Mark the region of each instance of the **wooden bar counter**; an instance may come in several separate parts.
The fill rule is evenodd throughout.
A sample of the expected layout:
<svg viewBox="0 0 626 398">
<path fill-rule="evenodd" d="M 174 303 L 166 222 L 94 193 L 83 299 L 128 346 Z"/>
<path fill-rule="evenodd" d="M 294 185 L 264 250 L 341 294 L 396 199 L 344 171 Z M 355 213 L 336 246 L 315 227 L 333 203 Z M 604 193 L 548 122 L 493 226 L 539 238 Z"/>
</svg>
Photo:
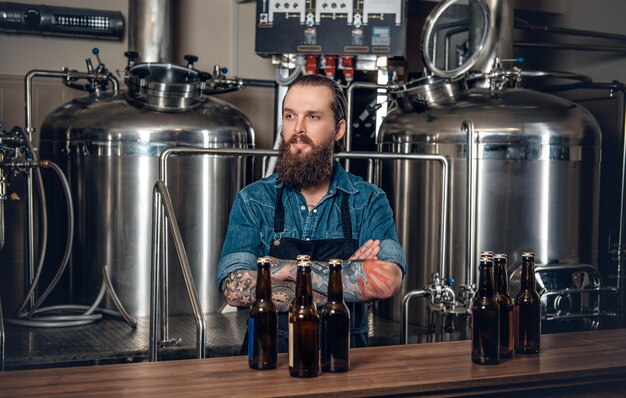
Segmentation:
<svg viewBox="0 0 626 398">
<path fill-rule="evenodd" d="M 229 396 L 261 397 L 268 396 L 465 396 L 471 395 L 542 396 L 626 396 L 626 329 L 603 331 L 542 335 L 542 352 L 538 355 L 516 355 L 514 359 L 493 366 L 480 366 L 471 363 L 469 341 L 372 347 L 351 350 L 352 371 L 341 374 L 322 373 L 320 377 L 309 379 L 297 379 L 289 376 L 286 354 L 279 354 L 279 368 L 269 371 L 253 371 L 248 368 L 246 357 L 229 357 L 159 362 L 0 372 L 0 397 L 98 396 L 205 397 Z"/>
</svg>

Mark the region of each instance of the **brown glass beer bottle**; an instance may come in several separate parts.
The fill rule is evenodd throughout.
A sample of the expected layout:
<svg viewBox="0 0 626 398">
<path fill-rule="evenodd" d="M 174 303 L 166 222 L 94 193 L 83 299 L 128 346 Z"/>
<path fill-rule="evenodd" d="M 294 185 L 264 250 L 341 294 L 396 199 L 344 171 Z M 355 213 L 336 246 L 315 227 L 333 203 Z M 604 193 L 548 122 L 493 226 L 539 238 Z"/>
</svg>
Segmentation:
<svg viewBox="0 0 626 398">
<path fill-rule="evenodd" d="M 495 254 L 493 259 L 494 265 L 496 297 L 496 301 L 499 305 L 500 309 L 500 358 L 512 358 L 514 350 L 514 301 L 508 292 L 507 265 L 507 256 L 504 254 Z"/>
<path fill-rule="evenodd" d="M 500 360 L 499 350 L 500 346 L 500 330 L 499 307 L 496 301 L 495 297 L 493 263 L 492 259 L 488 257 L 481 257 L 479 266 L 480 274 L 479 272 L 478 288 L 473 299 L 471 312 L 472 324 L 472 350 L 471 354 L 472 362 L 483 365 L 498 364 Z"/>
<path fill-rule="evenodd" d="M 315 377 L 320 375 L 320 356 L 319 329 L 320 319 L 316 307 L 313 302 L 311 272 L 311 263 L 307 261 L 300 261 L 297 266 L 296 284 L 294 304 L 290 309 L 288 321 L 288 329 L 289 341 L 288 350 L 290 375 L 294 377 Z"/>
<path fill-rule="evenodd" d="M 516 298 L 515 305 L 515 352 L 525 354 L 534 354 L 539 353 L 540 349 L 541 321 L 541 300 L 536 290 L 535 281 L 535 254 L 531 252 L 523 252 L 522 256 L 521 289 Z"/>
<path fill-rule="evenodd" d="M 249 367 L 256 370 L 275 369 L 277 365 L 277 338 L 278 316 L 276 307 L 272 300 L 272 293 L 270 269 L 270 262 L 268 257 L 262 257 L 257 260 L 257 272 L 256 299 L 249 311 L 248 328 L 248 357 Z"/>
<path fill-rule="evenodd" d="M 329 262 L 329 271 L 328 292 L 327 301 L 321 311 L 321 352 L 322 370 L 326 372 L 344 372 L 349 370 L 350 364 L 349 356 L 350 344 L 350 312 L 344 301 L 343 294 L 342 269 L 342 260 L 332 259 Z"/>
</svg>

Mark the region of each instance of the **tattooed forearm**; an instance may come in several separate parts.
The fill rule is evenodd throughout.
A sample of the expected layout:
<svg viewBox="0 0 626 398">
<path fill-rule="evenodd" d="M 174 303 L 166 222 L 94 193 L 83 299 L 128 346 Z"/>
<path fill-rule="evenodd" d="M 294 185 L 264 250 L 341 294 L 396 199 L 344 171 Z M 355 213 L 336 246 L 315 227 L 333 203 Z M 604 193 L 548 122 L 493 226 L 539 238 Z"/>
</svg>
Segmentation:
<svg viewBox="0 0 626 398">
<path fill-rule="evenodd" d="M 343 268 L 343 275 L 344 299 L 348 302 L 359 302 L 391 297 L 399 289 L 402 277 L 400 269 L 396 264 L 379 260 L 366 260 L 350 261 L 345 264 Z"/>
<path fill-rule="evenodd" d="M 257 271 L 241 270 L 232 273 L 227 276 L 222 283 L 222 291 L 228 303 L 233 306 L 250 307 L 255 300 L 256 294 L 256 281 Z M 272 298 L 279 312 L 286 312 L 294 298 L 295 283 L 288 281 L 281 281 L 272 279 Z"/>
</svg>

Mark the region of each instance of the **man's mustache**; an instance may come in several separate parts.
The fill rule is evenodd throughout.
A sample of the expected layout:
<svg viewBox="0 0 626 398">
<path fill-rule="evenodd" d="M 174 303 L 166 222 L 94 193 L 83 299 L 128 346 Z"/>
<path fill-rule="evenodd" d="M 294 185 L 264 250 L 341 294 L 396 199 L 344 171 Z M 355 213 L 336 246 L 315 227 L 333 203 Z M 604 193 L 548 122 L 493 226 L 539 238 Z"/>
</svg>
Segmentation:
<svg viewBox="0 0 626 398">
<path fill-rule="evenodd" d="M 301 134 L 296 134 L 291 137 L 287 143 L 290 144 L 294 144 L 299 139 L 301 142 L 311 146 L 315 145 L 314 144 L 312 140 L 312 139 L 305 134 L 299 133 Z"/>
</svg>

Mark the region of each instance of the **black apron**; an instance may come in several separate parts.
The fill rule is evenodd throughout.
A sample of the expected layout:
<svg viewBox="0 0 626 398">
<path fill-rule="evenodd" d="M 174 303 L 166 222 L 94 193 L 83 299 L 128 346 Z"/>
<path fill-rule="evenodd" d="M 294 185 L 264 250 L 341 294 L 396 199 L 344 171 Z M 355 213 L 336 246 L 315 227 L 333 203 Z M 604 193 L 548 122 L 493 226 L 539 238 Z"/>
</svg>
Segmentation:
<svg viewBox="0 0 626 398">
<path fill-rule="evenodd" d="M 352 228 L 347 193 L 342 191 L 341 218 L 343 234 L 343 239 L 324 239 L 307 241 L 293 238 L 280 238 L 273 241 L 270 248 L 270 256 L 280 259 L 293 260 L 300 254 L 306 254 L 310 256 L 312 261 L 327 261 L 334 258 L 346 260 L 359 248 L 357 240 L 352 239 Z M 346 303 L 350 312 L 350 347 L 368 347 L 368 307 L 366 303 Z M 278 328 L 278 352 L 288 352 L 288 313 L 279 313 Z M 275 236 L 284 231 L 284 207 L 282 201 L 283 188 L 278 188 L 274 219 L 274 230 Z M 247 330 L 241 350 L 241 355 L 247 355 L 248 345 L 248 335 Z"/>
</svg>

